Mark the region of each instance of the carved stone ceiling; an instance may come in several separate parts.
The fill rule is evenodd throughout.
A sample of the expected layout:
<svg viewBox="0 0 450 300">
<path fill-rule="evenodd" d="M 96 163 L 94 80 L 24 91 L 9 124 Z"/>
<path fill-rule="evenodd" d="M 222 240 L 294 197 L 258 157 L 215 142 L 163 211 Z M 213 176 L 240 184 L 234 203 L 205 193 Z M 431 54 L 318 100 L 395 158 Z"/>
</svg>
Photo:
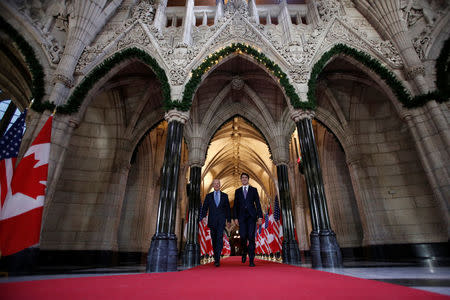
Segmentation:
<svg viewBox="0 0 450 300">
<path fill-rule="evenodd" d="M 274 120 L 278 120 L 286 107 L 286 101 L 278 85 L 261 67 L 249 60 L 240 56 L 235 56 L 216 69 L 203 81 L 196 94 L 193 105 L 197 105 L 199 116 L 204 115 L 209 106 L 220 91 L 232 82 L 232 80 L 238 78 L 242 81 L 257 94 L 268 110 Z M 248 103 L 248 105 L 255 105 L 248 95 L 242 90 L 232 88 L 224 100 L 224 106 L 226 101 L 235 102 Z"/>
<path fill-rule="evenodd" d="M 213 190 L 212 183 L 213 179 L 217 178 L 221 180 L 222 190 L 229 195 L 231 205 L 233 205 L 234 191 L 241 186 L 240 175 L 243 171 L 250 175 L 250 184 L 258 189 L 261 200 L 261 204 L 266 207 L 269 200 L 273 201 L 274 193 L 274 185 L 273 178 L 276 178 L 276 174 L 273 174 L 275 167 L 271 159 L 268 147 L 258 130 L 241 117 L 235 117 L 217 131 L 210 144 L 207 155 L 204 167 L 202 169 L 202 197 Z"/>
<path fill-rule="evenodd" d="M 215 6 L 216 2 L 216 0 L 194 0 L 195 6 Z M 186 0 L 168 0 L 168 6 L 185 6 L 186 2 Z M 256 0 L 256 5 L 273 4 L 278 4 L 280 0 Z M 305 0 L 287 0 L 288 4 L 303 4 L 307 1 Z M 227 2 L 227 0 L 224 1 Z"/>
</svg>

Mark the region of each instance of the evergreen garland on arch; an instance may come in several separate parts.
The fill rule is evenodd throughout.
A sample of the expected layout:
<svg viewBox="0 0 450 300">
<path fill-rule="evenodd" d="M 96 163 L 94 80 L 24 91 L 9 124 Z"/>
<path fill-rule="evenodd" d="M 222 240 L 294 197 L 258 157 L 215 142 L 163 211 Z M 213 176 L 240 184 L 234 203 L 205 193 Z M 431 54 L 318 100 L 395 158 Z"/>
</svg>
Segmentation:
<svg viewBox="0 0 450 300">
<path fill-rule="evenodd" d="M 300 101 L 300 99 L 293 86 L 291 85 L 287 76 L 276 63 L 271 60 L 264 54 L 248 45 L 240 43 L 234 43 L 230 46 L 226 47 L 208 56 L 196 69 L 192 70 L 191 77 L 185 87 L 182 100 L 176 108 L 185 111 L 189 110 L 192 100 L 197 88 L 201 82 L 203 75 L 207 72 L 223 58 L 233 53 L 244 53 L 252 57 L 262 65 L 271 71 L 273 75 L 277 77 L 292 105 L 296 108 L 309 108 L 308 103 Z"/>
<path fill-rule="evenodd" d="M 450 97 L 450 38 L 445 41 L 445 42 L 438 58 L 437 58 L 435 67 L 436 71 L 436 82 L 437 90 L 433 93 L 437 93 L 437 101 L 440 102 L 448 101 Z"/>
<path fill-rule="evenodd" d="M 343 44 L 337 44 L 324 54 L 314 66 L 308 83 L 308 101 L 314 109 L 317 104 L 315 93 L 318 76 L 332 57 L 342 54 L 350 56 L 357 60 L 374 72 L 388 85 L 401 103 L 408 108 L 413 108 L 422 106 L 430 100 L 435 100 L 439 102 L 448 101 L 450 88 L 448 84 L 449 78 L 449 63 L 450 43 L 448 39 L 436 62 L 437 76 L 437 82 L 438 90 L 413 97 L 409 93 L 401 82 L 392 71 L 389 70 L 378 61 L 366 53 L 347 46 Z"/>
<path fill-rule="evenodd" d="M 378 60 L 374 59 L 366 53 L 347 46 L 343 44 L 338 44 L 322 55 L 322 56 L 312 69 L 310 78 L 308 82 L 308 92 L 307 94 L 308 100 L 315 109 L 317 103 L 315 94 L 317 81 L 319 75 L 325 67 L 331 58 L 337 55 L 347 55 L 357 60 L 374 72 L 388 85 L 396 96 L 398 100 L 406 106 L 411 104 L 412 100 L 411 96 L 401 82 L 395 75 L 395 74 L 382 65 Z"/>
<path fill-rule="evenodd" d="M 57 112 L 63 114 L 69 114 L 77 112 L 86 96 L 96 83 L 117 65 L 127 59 L 136 58 L 143 62 L 151 68 L 160 82 L 162 87 L 164 106 L 165 110 L 172 105 L 170 93 L 170 86 L 164 70 L 159 65 L 155 59 L 142 50 L 137 48 L 129 48 L 117 53 L 103 61 L 100 65 L 96 66 L 82 81 L 74 90 L 65 105 L 57 107 Z"/>
<path fill-rule="evenodd" d="M 45 94 L 45 90 L 44 81 L 45 74 L 42 66 L 36 57 L 35 53 L 32 47 L 16 29 L 7 22 L 0 15 L 0 28 L 17 46 L 19 50 L 24 57 L 27 65 L 30 71 L 32 78 L 32 99 L 34 99 L 32 107 L 35 111 L 41 112 L 47 109 L 49 110 L 53 110 L 55 106 L 51 103 L 47 102 L 42 103 L 42 100 Z"/>
</svg>

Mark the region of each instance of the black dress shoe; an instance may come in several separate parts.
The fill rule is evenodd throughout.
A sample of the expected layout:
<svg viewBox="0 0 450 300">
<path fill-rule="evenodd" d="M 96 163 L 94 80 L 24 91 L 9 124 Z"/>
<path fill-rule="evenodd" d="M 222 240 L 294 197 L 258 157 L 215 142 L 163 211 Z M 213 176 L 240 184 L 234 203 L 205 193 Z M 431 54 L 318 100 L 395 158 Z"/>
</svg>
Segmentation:
<svg viewBox="0 0 450 300">
<path fill-rule="evenodd" d="M 249 265 L 251 267 L 255 267 L 255 266 L 254 262 L 250 262 Z"/>
<path fill-rule="evenodd" d="M 214 262 L 214 265 L 217 267 L 221 266 L 220 265 L 220 263 L 218 262 Z"/>
<path fill-rule="evenodd" d="M 242 256 L 242 263 L 245 263 L 246 261 L 246 256 Z"/>
</svg>

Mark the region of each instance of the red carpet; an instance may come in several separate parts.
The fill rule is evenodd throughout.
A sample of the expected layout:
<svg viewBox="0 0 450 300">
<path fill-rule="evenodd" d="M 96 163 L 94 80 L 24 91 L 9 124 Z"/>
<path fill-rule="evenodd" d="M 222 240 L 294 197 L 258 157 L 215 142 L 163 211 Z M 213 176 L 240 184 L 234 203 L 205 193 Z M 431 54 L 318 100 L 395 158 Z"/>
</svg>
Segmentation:
<svg viewBox="0 0 450 300">
<path fill-rule="evenodd" d="M 410 288 L 386 283 L 350 277 L 299 267 L 257 260 L 254 269 L 240 263 L 240 257 L 230 257 L 222 261 L 221 267 L 217 268 L 210 264 L 179 272 L 154 274 L 123 275 L 43 280 L 0 284 L 0 299 L 30 299 L 37 300 L 60 299 L 64 300 L 81 299 L 190 299 L 224 299 L 228 300 L 245 299 L 357 299 L 381 299 L 385 300 L 400 299 L 449 299 L 450 297 Z"/>
</svg>

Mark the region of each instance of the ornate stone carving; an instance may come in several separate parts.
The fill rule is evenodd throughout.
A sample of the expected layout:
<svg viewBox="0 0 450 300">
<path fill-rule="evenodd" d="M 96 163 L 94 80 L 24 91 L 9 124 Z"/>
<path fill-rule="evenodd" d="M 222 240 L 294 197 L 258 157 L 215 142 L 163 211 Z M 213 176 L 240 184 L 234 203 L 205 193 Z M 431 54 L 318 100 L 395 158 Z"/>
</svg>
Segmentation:
<svg viewBox="0 0 450 300">
<path fill-rule="evenodd" d="M 224 15 L 227 19 L 228 18 L 232 17 L 235 13 L 238 13 L 243 16 L 248 17 L 248 13 L 249 13 L 247 1 L 243 0 L 229 0 L 225 6 L 224 9 Z"/>
<path fill-rule="evenodd" d="M 320 0 L 316 2 L 319 15 L 324 22 L 329 22 L 334 16 L 338 16 L 339 14 L 340 9 L 340 5 L 338 1 L 334 0 Z"/>
<path fill-rule="evenodd" d="M 59 36 L 65 38 L 68 27 L 68 22 L 69 14 L 72 9 L 72 7 L 66 4 L 66 1 L 59 1 L 42 3 L 38 1 L 26 1 L 24 2 L 14 2 L 19 12 L 23 14 L 37 30 L 42 37 L 41 42 L 44 48 L 47 52 L 48 57 L 51 62 L 55 64 L 59 63 L 64 47 L 55 36 L 56 32 L 65 32 Z"/>
<path fill-rule="evenodd" d="M 243 79 L 239 76 L 234 76 L 231 82 L 231 85 L 232 89 L 237 90 L 241 90 L 244 86 L 245 83 Z"/>
<path fill-rule="evenodd" d="M 174 109 L 167 112 L 166 112 L 164 117 L 167 122 L 173 121 L 177 121 L 182 123 L 184 125 L 189 118 L 189 113 L 187 112 L 179 111 Z"/>
<path fill-rule="evenodd" d="M 425 76 L 425 68 L 422 66 L 413 66 L 415 67 L 406 68 L 405 71 L 405 76 L 407 80 L 411 80 L 418 76 L 419 75 Z"/>
<path fill-rule="evenodd" d="M 308 81 L 309 77 L 309 71 L 303 66 L 305 65 L 302 65 L 298 67 L 290 70 L 289 73 L 290 78 L 296 83 L 305 83 Z"/>
<path fill-rule="evenodd" d="M 122 49 L 132 44 L 139 44 L 143 46 L 146 46 L 150 44 L 150 39 L 146 33 L 141 26 L 136 26 L 126 34 L 122 39 L 118 41 L 117 45 L 117 49 Z"/>
<path fill-rule="evenodd" d="M 315 112 L 310 110 L 292 110 L 291 113 L 291 119 L 295 122 L 297 122 L 307 118 L 309 119 L 313 119 L 315 115 Z"/>
<path fill-rule="evenodd" d="M 354 45 L 361 49 L 361 48 L 370 53 L 376 51 L 379 55 L 383 57 L 394 65 L 394 66 L 399 67 L 402 65 L 402 60 L 398 52 L 395 48 L 390 41 L 384 41 L 374 40 L 366 41 L 360 36 L 351 31 L 339 21 L 336 21 L 333 25 L 327 35 L 328 40 L 338 40 L 339 42 L 346 43 L 350 45 Z"/>
<path fill-rule="evenodd" d="M 425 59 L 425 53 L 428 47 L 428 45 L 431 39 L 430 34 L 432 30 L 431 26 L 426 26 L 422 32 L 418 36 L 413 39 L 413 45 L 416 52 L 421 60 Z"/>
<path fill-rule="evenodd" d="M 175 69 L 171 69 L 169 72 L 169 78 L 171 83 L 175 85 L 182 85 L 185 80 L 187 73 L 184 68 L 179 68 Z"/>
<path fill-rule="evenodd" d="M 138 4 L 134 7 L 132 17 L 132 19 L 136 20 L 140 20 L 145 24 L 146 24 L 150 25 L 152 22 L 154 18 L 155 13 L 154 0 L 140 0 Z"/>
<path fill-rule="evenodd" d="M 53 83 L 59 82 L 63 83 L 66 87 L 71 88 L 74 86 L 73 81 L 73 80 L 64 75 L 60 74 L 55 74 L 53 78 Z"/>
<path fill-rule="evenodd" d="M 403 18 L 407 21 L 408 27 L 413 26 L 417 21 L 423 17 L 426 23 L 427 24 L 432 25 L 436 19 L 436 11 L 439 11 L 434 6 L 427 1 L 411 0 L 407 1 L 407 0 L 400 1 L 401 9 L 403 12 Z"/>
</svg>

